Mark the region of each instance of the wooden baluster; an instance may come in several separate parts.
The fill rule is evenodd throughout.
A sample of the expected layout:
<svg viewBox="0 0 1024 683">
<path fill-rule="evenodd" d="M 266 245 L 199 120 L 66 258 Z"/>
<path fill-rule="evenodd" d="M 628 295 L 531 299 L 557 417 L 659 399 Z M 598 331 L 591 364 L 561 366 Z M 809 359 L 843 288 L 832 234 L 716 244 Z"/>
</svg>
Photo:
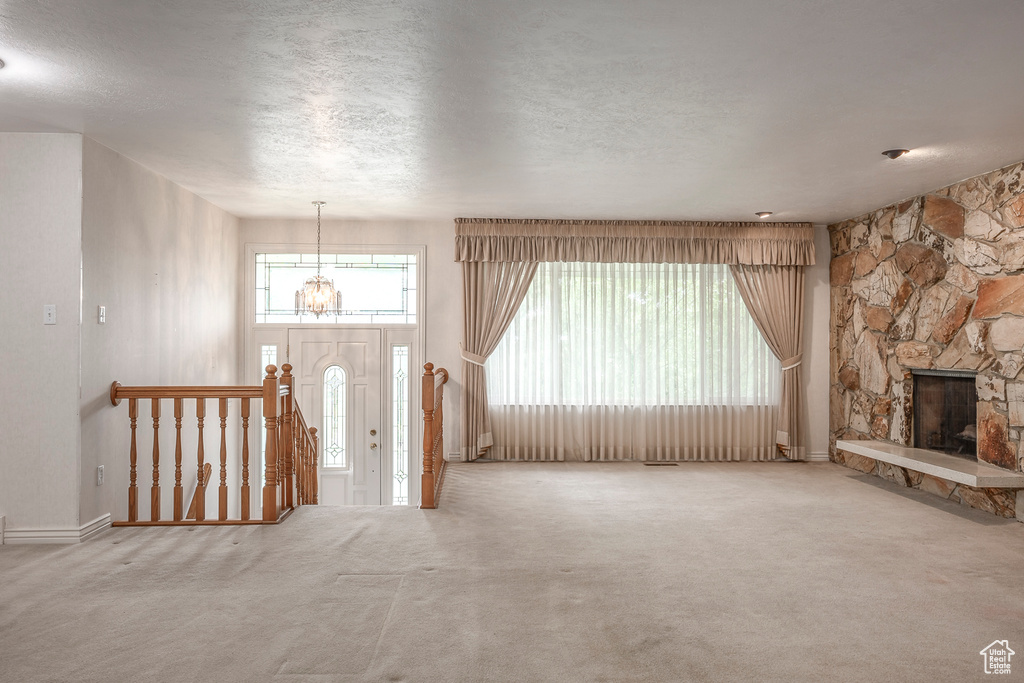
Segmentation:
<svg viewBox="0 0 1024 683">
<path fill-rule="evenodd" d="M 250 497 L 249 474 L 249 435 L 248 435 L 250 412 L 250 399 L 246 397 L 241 399 L 242 437 L 242 480 L 240 496 L 241 516 L 241 520 L 249 520 L 250 516 Z"/>
<path fill-rule="evenodd" d="M 266 431 L 265 476 L 265 484 L 262 491 L 263 515 L 263 522 L 276 522 L 278 517 L 277 488 L 277 447 L 278 443 L 277 426 L 277 411 L 279 402 L 278 379 L 276 375 L 277 367 L 269 364 L 266 368 L 266 376 L 263 381 L 263 413 Z"/>
<path fill-rule="evenodd" d="M 281 377 L 281 383 L 288 388 L 288 395 L 282 396 L 283 408 L 282 414 L 285 431 L 281 438 L 285 444 L 285 499 L 283 503 L 285 507 L 295 508 L 295 500 L 292 488 L 295 476 L 295 436 L 295 414 L 293 409 L 295 401 L 295 383 L 292 377 L 292 366 L 286 362 L 281 368 L 284 372 Z"/>
<path fill-rule="evenodd" d="M 294 385 L 291 364 L 285 363 L 282 367 L 283 372 L 280 383 L 288 389 L 287 395 L 282 397 L 283 407 L 282 413 L 283 423 L 283 430 L 282 439 L 285 449 L 283 454 L 284 464 L 284 479 L 283 483 L 285 496 L 282 502 L 284 507 L 294 508 L 294 495 L 293 491 L 294 479 L 294 422 L 295 418 L 293 409 L 294 401 Z"/>
<path fill-rule="evenodd" d="M 314 427 L 309 429 L 312 440 L 312 447 L 313 451 L 310 459 L 312 464 L 311 473 L 311 482 L 312 504 L 318 506 L 318 494 L 319 482 L 318 471 L 320 462 L 319 455 L 319 440 L 317 434 L 317 429 Z"/>
<path fill-rule="evenodd" d="M 181 426 L 183 413 L 182 406 L 183 401 L 180 397 L 173 399 L 176 436 L 175 445 L 175 483 L 173 492 L 174 496 L 174 502 L 173 517 L 174 521 L 181 521 L 183 514 L 183 491 L 181 483 L 182 473 L 181 467 L 182 459 Z"/>
<path fill-rule="evenodd" d="M 220 476 L 219 499 L 219 520 L 224 522 L 227 518 L 228 509 L 227 474 L 227 457 L 226 434 L 226 425 L 228 413 L 228 407 L 227 398 L 219 398 L 219 412 L 221 433 L 220 456 Z"/>
<path fill-rule="evenodd" d="M 151 400 L 152 408 L 153 429 L 154 433 L 153 440 L 153 483 L 151 489 L 151 521 L 159 521 L 161 516 L 160 503 L 159 470 L 159 431 L 160 409 L 160 399 L 155 397 Z"/>
<path fill-rule="evenodd" d="M 424 417 L 423 456 L 423 472 L 421 478 L 421 508 L 428 509 L 434 509 L 434 454 L 433 431 L 434 393 L 435 382 L 432 363 L 425 363 L 422 381 L 422 406 Z"/>
<path fill-rule="evenodd" d="M 204 450 L 204 438 L 203 434 L 205 415 L 205 398 L 196 398 L 196 413 L 198 429 L 197 462 L 198 460 L 197 475 L 197 485 L 194 499 L 195 503 L 195 517 L 196 521 L 205 521 L 205 500 L 206 486 L 204 466 L 205 453 Z"/>
<path fill-rule="evenodd" d="M 128 491 L 128 522 L 134 522 L 138 521 L 138 500 L 137 477 L 137 439 L 136 435 L 138 411 L 137 398 L 129 398 L 129 412 L 131 436 L 130 439 L 130 485 Z"/>
</svg>

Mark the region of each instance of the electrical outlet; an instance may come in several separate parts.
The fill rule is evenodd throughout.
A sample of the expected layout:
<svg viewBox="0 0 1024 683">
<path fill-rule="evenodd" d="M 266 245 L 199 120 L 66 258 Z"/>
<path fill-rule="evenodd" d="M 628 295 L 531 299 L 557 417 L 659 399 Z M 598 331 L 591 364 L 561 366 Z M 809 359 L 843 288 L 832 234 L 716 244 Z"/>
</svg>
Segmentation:
<svg viewBox="0 0 1024 683">
<path fill-rule="evenodd" d="M 56 305 L 49 304 L 44 306 L 44 325 L 56 325 Z"/>
<path fill-rule="evenodd" d="M 98 308 L 98 324 L 105 324 L 106 314 L 105 306 L 100 305 Z"/>
<path fill-rule="evenodd" d="M 103 464 L 96 467 L 96 485 L 99 486 L 103 485 L 104 481 L 104 468 Z"/>
</svg>

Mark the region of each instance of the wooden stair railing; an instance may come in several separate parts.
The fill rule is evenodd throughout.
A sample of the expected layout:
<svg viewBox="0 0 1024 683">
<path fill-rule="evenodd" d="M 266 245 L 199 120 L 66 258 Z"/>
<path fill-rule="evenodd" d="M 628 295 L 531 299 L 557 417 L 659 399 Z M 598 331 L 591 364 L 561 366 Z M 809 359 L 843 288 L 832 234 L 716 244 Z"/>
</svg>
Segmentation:
<svg viewBox="0 0 1024 683">
<path fill-rule="evenodd" d="M 297 506 L 317 504 L 318 441 L 315 428 L 308 428 L 293 397 L 293 379 L 290 364 L 283 364 L 280 378 L 274 365 L 267 366 L 262 386 L 123 386 L 116 382 L 111 384 L 110 399 L 114 407 L 127 398 L 130 429 L 130 484 L 128 490 L 128 520 L 112 522 L 114 526 L 235 524 L 276 524 L 289 515 Z M 250 462 L 249 435 L 251 408 L 253 400 L 261 402 L 265 430 L 265 474 L 262 495 L 262 519 L 252 519 L 250 512 Z M 149 520 L 140 520 L 138 508 L 138 416 L 140 399 L 149 401 L 153 423 L 151 500 Z M 175 440 L 172 520 L 162 520 L 161 497 L 160 427 L 161 406 L 165 398 L 173 401 Z M 196 459 L 196 490 L 188 514 L 183 514 L 182 465 L 182 421 L 186 401 L 195 401 L 197 430 Z M 206 519 L 206 494 L 214 464 L 206 462 L 204 433 L 207 399 L 217 399 L 220 432 L 218 504 L 216 519 Z M 233 518 L 229 509 L 228 460 L 228 429 L 229 407 L 237 401 L 241 430 L 238 516 Z"/>
<path fill-rule="evenodd" d="M 441 367 L 435 371 L 432 363 L 425 363 L 422 381 L 422 402 L 424 425 L 423 473 L 421 483 L 421 509 L 436 509 L 440 494 L 447 463 L 444 459 L 443 418 L 443 391 L 449 377 L 447 370 Z"/>
</svg>

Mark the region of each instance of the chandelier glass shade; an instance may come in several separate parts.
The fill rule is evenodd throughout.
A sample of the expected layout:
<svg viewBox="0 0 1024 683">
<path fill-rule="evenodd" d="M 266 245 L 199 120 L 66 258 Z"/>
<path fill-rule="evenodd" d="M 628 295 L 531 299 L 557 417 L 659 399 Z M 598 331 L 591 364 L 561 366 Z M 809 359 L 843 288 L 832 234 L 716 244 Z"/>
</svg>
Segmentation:
<svg viewBox="0 0 1024 683">
<path fill-rule="evenodd" d="M 321 275 L 320 245 L 321 219 L 321 207 L 326 203 L 321 201 L 314 201 L 313 204 L 317 206 L 317 275 L 306 280 L 302 289 L 297 291 L 295 297 L 295 311 L 296 315 L 311 314 L 317 318 L 326 314 L 339 315 L 341 311 L 341 298 L 332 281 Z"/>
</svg>

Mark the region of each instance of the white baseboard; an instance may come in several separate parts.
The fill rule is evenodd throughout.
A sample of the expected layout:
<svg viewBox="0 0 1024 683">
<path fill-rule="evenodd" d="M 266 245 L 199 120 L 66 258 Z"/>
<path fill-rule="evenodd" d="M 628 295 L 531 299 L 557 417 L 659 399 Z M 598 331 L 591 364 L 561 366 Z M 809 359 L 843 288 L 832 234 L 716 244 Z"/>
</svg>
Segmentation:
<svg viewBox="0 0 1024 683">
<path fill-rule="evenodd" d="M 22 529 L 6 529 L 3 534 L 3 543 L 8 544 L 70 544 L 82 542 L 106 529 L 111 526 L 111 515 L 108 513 L 78 528 Z"/>
<path fill-rule="evenodd" d="M 825 452 L 809 452 L 807 455 L 807 460 L 811 462 L 818 462 L 829 461 L 829 454 L 826 450 Z"/>
</svg>

